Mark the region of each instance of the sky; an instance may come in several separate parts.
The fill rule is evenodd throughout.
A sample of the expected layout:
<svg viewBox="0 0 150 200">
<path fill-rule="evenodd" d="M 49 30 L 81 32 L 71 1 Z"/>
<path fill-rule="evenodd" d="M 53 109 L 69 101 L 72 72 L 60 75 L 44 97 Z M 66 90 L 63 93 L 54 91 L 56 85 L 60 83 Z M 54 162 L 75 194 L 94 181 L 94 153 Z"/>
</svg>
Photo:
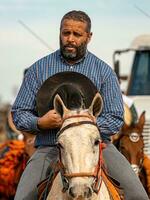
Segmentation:
<svg viewBox="0 0 150 200">
<path fill-rule="evenodd" d="M 0 101 L 3 102 L 13 103 L 22 81 L 24 69 L 32 65 L 35 61 L 59 48 L 59 27 L 62 16 L 67 12 L 71 10 L 83 10 L 89 15 L 92 21 L 92 30 L 93 34 L 92 39 L 88 47 L 89 50 L 109 64 L 112 68 L 112 58 L 113 52 L 117 49 L 121 49 L 128 48 L 133 39 L 139 35 L 150 34 L 150 0 L 74 0 L 76 1 L 70 0 L 0 0 Z M 128 66 L 124 66 L 124 70 L 128 72 L 129 70 Z M 129 60 L 127 56 L 122 62 L 125 63 Z"/>
</svg>

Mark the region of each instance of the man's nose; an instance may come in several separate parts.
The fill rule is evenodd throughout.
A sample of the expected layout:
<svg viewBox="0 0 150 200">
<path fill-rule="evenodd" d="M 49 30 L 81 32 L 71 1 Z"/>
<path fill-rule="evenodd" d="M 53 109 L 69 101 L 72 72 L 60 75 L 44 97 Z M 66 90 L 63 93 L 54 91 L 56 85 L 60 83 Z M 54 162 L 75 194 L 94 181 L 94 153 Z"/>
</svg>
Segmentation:
<svg viewBox="0 0 150 200">
<path fill-rule="evenodd" d="M 68 37 L 68 41 L 70 42 L 74 42 L 75 40 L 73 33 L 72 35 L 71 33 Z"/>
</svg>

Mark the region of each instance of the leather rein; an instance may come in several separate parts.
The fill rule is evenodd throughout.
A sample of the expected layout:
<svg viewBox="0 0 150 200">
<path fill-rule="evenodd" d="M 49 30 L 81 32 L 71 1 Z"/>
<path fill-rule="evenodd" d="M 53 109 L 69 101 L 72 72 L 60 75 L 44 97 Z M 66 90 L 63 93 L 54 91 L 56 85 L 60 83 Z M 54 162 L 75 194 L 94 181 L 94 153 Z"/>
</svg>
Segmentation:
<svg viewBox="0 0 150 200">
<path fill-rule="evenodd" d="M 63 185 L 63 192 L 67 192 L 65 191 L 68 190 L 69 186 L 69 182 L 68 179 L 76 177 L 94 177 L 93 184 L 92 183 L 92 188 L 94 192 L 98 193 L 100 189 L 102 181 L 102 171 L 103 161 L 102 154 L 102 150 L 104 147 L 104 143 L 99 142 L 99 160 L 97 165 L 96 166 L 94 171 L 92 172 L 82 172 L 68 173 L 64 172 L 66 171 L 64 166 L 62 162 L 60 148 L 59 149 L 59 159 L 58 163 L 61 174 Z M 90 121 L 84 121 L 74 122 L 68 125 L 67 125 L 61 129 L 60 130 L 57 134 L 57 138 L 67 129 L 78 126 L 85 124 L 89 124 L 97 127 L 98 131 L 99 129 L 99 128 L 95 122 L 93 117 L 89 115 L 73 115 L 75 116 L 70 116 L 63 119 L 63 122 L 68 119 L 73 118 L 77 118 L 82 117 L 90 119 Z"/>
</svg>

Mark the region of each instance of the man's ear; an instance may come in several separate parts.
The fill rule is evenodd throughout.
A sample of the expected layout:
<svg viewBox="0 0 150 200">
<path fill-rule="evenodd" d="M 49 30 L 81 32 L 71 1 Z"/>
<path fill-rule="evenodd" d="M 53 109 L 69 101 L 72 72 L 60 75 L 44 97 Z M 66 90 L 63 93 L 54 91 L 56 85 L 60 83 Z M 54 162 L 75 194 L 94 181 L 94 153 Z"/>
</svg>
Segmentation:
<svg viewBox="0 0 150 200">
<path fill-rule="evenodd" d="M 93 34 L 91 31 L 89 34 L 88 32 L 88 42 L 87 40 L 88 44 L 91 40 L 91 38 Z"/>
<path fill-rule="evenodd" d="M 62 117 L 64 116 L 64 115 L 68 110 L 63 102 L 61 98 L 57 93 L 54 98 L 53 104 L 54 106 L 55 111 Z"/>
</svg>

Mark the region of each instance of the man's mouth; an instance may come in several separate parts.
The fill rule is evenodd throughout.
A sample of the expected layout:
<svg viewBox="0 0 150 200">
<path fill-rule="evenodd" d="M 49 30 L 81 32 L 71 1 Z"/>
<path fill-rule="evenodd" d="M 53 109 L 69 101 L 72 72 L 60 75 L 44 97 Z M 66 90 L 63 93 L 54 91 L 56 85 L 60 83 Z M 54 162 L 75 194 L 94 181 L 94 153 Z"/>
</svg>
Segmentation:
<svg viewBox="0 0 150 200">
<path fill-rule="evenodd" d="M 74 47 L 66 47 L 65 49 L 69 50 L 70 51 L 77 49 Z"/>
<path fill-rule="evenodd" d="M 65 48 L 66 49 L 70 51 L 75 50 L 76 50 L 76 47 L 72 45 L 66 45 Z"/>
</svg>

